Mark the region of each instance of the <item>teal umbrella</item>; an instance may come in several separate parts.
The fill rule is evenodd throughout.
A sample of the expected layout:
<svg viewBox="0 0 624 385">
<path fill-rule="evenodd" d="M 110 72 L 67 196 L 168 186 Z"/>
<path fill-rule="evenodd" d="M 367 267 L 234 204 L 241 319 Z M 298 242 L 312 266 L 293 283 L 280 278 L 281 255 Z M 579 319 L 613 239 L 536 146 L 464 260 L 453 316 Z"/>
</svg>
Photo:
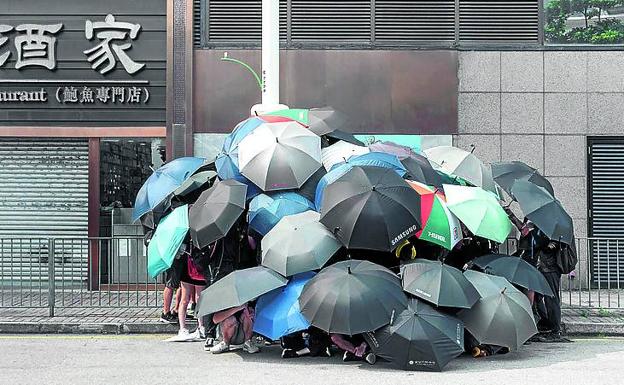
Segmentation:
<svg viewBox="0 0 624 385">
<path fill-rule="evenodd" d="M 151 277 L 155 277 L 172 266 L 174 259 L 189 229 L 188 205 L 183 205 L 174 210 L 160 221 L 148 246 L 148 272 Z"/>
</svg>

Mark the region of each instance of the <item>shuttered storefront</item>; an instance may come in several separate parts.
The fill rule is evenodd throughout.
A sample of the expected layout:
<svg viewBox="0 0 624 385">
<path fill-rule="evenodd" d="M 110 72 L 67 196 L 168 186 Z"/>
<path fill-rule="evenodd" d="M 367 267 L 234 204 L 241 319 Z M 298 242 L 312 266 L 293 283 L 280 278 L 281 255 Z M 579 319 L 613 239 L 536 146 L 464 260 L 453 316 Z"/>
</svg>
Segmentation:
<svg viewBox="0 0 624 385">
<path fill-rule="evenodd" d="M 46 275 L 48 245 L 45 238 L 69 238 L 56 252 L 55 262 L 60 264 L 59 273 L 71 279 L 84 279 L 87 274 L 87 254 L 83 242 L 87 239 L 88 221 L 88 142 L 84 140 L 40 140 L 0 138 L 0 252 L 4 253 L 0 273 L 5 278 L 34 278 L 38 274 Z"/>
<path fill-rule="evenodd" d="M 603 283 L 624 281 L 624 142 L 624 138 L 588 138 L 589 180 L 589 219 L 590 223 L 589 230 L 590 237 L 597 238 L 591 242 L 592 257 L 591 261 L 594 283 Z"/>
</svg>

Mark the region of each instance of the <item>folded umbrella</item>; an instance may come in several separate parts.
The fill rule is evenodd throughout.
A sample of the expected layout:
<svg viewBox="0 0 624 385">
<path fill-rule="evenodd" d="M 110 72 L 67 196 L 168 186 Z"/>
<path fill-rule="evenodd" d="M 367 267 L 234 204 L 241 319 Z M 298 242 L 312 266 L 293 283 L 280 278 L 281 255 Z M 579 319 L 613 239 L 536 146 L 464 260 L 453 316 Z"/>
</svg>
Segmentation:
<svg viewBox="0 0 624 385">
<path fill-rule="evenodd" d="M 404 265 L 401 272 L 403 289 L 407 292 L 423 300 L 438 306 L 460 308 L 470 308 L 477 302 L 480 297 L 476 289 L 464 276 L 461 271 L 453 267 L 438 261 L 419 260 L 415 262 Z"/>
<path fill-rule="evenodd" d="M 343 141 L 339 141 L 331 145 L 322 149 L 321 154 L 322 163 L 326 170 L 330 171 L 335 164 L 343 163 L 352 156 L 365 154 L 370 152 L 369 148 L 362 146 L 356 145 Z"/>
<path fill-rule="evenodd" d="M 445 198 L 442 192 L 430 188 L 424 184 L 408 180 L 407 183 L 421 196 L 421 216 L 423 228 L 416 234 L 416 238 L 436 244 L 450 250 L 463 238 L 459 221 L 455 215 L 451 213 L 446 204 Z"/>
<path fill-rule="evenodd" d="M 543 274 L 536 268 L 521 258 L 512 256 L 502 256 L 486 263 L 484 269 L 486 273 L 504 277 L 511 283 L 547 296 L 554 296 L 550 287 Z"/>
<path fill-rule="evenodd" d="M 159 168 L 147 179 L 138 192 L 136 197 L 131 220 L 135 221 L 147 213 L 161 205 L 182 183 L 194 174 L 206 161 L 204 158 L 190 157 L 183 157 L 172 160 Z M 167 210 L 164 206 L 163 210 Z"/>
<path fill-rule="evenodd" d="M 275 227 L 264 236 L 261 242 L 262 258 L 262 265 L 268 267 L 285 276 L 290 276 L 304 272 L 321 269 L 341 247 L 340 243 L 325 226 L 319 222 L 320 215 L 312 210 L 298 214 L 286 216 L 279 221 Z"/>
<path fill-rule="evenodd" d="M 442 187 L 442 180 L 440 176 L 431 165 L 427 158 L 417 153 L 409 147 L 404 146 L 391 142 L 381 141 L 383 142 L 375 142 L 368 146 L 371 151 L 381 152 L 396 155 L 407 171 L 406 178 L 432 186 L 438 187 Z"/>
<path fill-rule="evenodd" d="M 355 166 L 325 187 L 320 209 L 321 221 L 338 239 L 347 248 L 387 251 L 393 251 L 402 240 L 411 236 L 421 229 L 420 197 L 395 171 L 386 168 L 367 166 Z"/>
<path fill-rule="evenodd" d="M 471 152 L 466 151 L 452 146 L 438 146 L 424 151 L 427 158 L 441 167 L 444 171 L 457 176 L 475 186 L 479 187 L 497 194 L 496 186 L 492 176 L 491 169 L 487 166 Z"/>
<path fill-rule="evenodd" d="M 301 313 L 298 300 L 305 285 L 315 275 L 312 271 L 296 275 L 283 287 L 270 292 L 259 297 L 255 307 L 256 315 L 253 328 L 254 332 L 262 335 L 272 340 L 276 340 L 292 333 L 308 329 L 310 324 Z"/>
<path fill-rule="evenodd" d="M 174 259 L 180 248 L 189 230 L 189 226 L 188 205 L 183 205 L 174 210 L 160 221 L 152 237 L 148 246 L 148 259 L 147 266 L 149 275 L 153 278 L 171 267 Z"/>
<path fill-rule="evenodd" d="M 562 242 L 568 245 L 574 245 L 574 233 L 573 220 L 563 207 L 559 201 L 550 194 L 547 190 L 542 187 L 527 181 L 518 181 L 514 183 L 511 193 L 512 197 L 517 201 L 524 215 L 550 239 L 555 241 Z"/>
<path fill-rule="evenodd" d="M 389 323 L 394 313 L 400 312 L 407 307 L 407 299 L 402 290 L 399 278 L 389 270 L 372 262 L 357 260 L 347 260 L 324 268 L 306 284 L 299 298 L 300 309 L 305 318 L 314 326 L 329 333 L 352 335 L 375 330 Z"/>
<path fill-rule="evenodd" d="M 241 215 L 245 208 L 247 186 L 234 180 L 226 180 L 222 181 L 218 181 L 210 188 L 203 192 L 189 211 L 190 232 L 194 245 L 198 248 L 202 248 L 224 237 Z"/>
<path fill-rule="evenodd" d="M 242 305 L 259 297 L 271 291 L 286 285 L 288 280 L 272 270 L 261 266 L 234 271 L 211 285 L 202 291 L 197 306 L 197 314 L 199 318 L 217 312 Z"/>
<path fill-rule="evenodd" d="M 262 236 L 266 235 L 280 220 L 286 216 L 301 213 L 310 210 L 314 210 L 314 204 L 304 197 L 294 192 L 277 192 L 268 194 L 261 194 L 252 199 L 249 204 L 248 219 L 249 227 Z"/>
<path fill-rule="evenodd" d="M 550 182 L 535 169 L 520 161 L 512 161 L 510 162 L 496 162 L 491 164 L 493 178 L 504 191 L 511 195 L 512 188 L 515 182 L 521 180 L 527 181 L 542 187 L 554 197 L 554 190 Z"/>
<path fill-rule="evenodd" d="M 452 213 L 475 235 L 501 243 L 505 241 L 511 230 L 512 226 L 507 214 L 500 205 L 495 195 L 478 187 L 474 187 L 450 185 L 445 184 L 443 187 L 447 201 L 447 206 Z"/>
<path fill-rule="evenodd" d="M 440 312 L 428 305 L 416 299 L 409 299 L 408 308 L 396 314 L 390 324 L 372 333 L 365 333 L 364 336 L 374 353 L 378 356 L 390 362 L 397 367 L 404 370 L 431 371 L 441 371 L 446 364 L 454 358 L 462 354 L 464 350 L 464 325 L 460 320 L 454 317 Z"/>
<path fill-rule="evenodd" d="M 504 278 L 469 270 L 463 273 L 469 281 L 474 285 L 482 298 L 470 309 L 461 310 L 458 314 L 458 318 L 464 322 L 466 328 L 480 344 L 489 344 L 506 347 L 514 351 L 537 332 L 535 321 L 530 303 L 527 297 Z"/>
<path fill-rule="evenodd" d="M 265 123 L 257 127 L 240 142 L 238 160 L 241 173 L 264 191 L 270 191 L 299 188 L 321 167 L 321 153 L 320 138 L 295 121 L 275 123 Z"/>
</svg>

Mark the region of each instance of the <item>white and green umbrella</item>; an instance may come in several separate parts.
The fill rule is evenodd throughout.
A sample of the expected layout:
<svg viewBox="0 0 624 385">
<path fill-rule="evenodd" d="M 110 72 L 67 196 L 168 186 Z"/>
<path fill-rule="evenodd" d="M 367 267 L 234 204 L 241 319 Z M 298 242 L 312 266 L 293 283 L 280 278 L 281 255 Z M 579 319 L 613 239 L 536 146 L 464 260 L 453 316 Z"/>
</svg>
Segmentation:
<svg viewBox="0 0 624 385">
<path fill-rule="evenodd" d="M 483 163 L 477 156 L 470 152 L 451 146 L 437 146 L 424 151 L 427 158 L 432 162 L 438 165 L 444 172 L 460 177 L 466 182 L 497 194 L 496 185 L 493 178 L 491 168 Z"/>
<path fill-rule="evenodd" d="M 500 205 L 496 196 L 492 193 L 477 187 L 450 185 L 443 185 L 449 210 L 475 235 L 501 243 L 505 241 L 511 230 L 512 226 L 507 214 Z"/>
</svg>

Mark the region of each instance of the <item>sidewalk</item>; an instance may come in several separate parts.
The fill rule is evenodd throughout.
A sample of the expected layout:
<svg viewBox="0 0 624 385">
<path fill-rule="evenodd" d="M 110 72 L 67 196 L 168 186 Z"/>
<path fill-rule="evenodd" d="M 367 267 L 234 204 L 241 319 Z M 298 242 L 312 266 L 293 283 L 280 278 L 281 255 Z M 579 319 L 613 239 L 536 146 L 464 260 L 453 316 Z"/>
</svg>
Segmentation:
<svg viewBox="0 0 624 385">
<path fill-rule="evenodd" d="M 48 317 L 48 310 L 44 308 L 36 309 L 21 309 L 0 309 L 0 333 L 41 333 L 112 334 L 149 333 L 176 333 L 177 325 L 166 324 L 159 322 L 160 309 L 152 308 L 88 308 L 84 309 L 66 308 L 56 309 L 56 317 Z M 566 332 L 571 335 L 616 336 L 624 336 L 624 310 L 607 310 L 563 309 L 563 316 Z"/>
</svg>

